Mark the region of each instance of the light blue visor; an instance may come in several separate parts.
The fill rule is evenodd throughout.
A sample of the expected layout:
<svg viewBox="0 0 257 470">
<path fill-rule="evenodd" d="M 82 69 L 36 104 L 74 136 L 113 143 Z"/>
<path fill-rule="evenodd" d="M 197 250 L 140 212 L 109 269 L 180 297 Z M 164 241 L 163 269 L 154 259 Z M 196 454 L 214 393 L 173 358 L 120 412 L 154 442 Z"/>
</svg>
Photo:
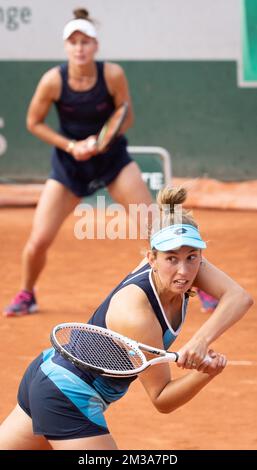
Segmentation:
<svg viewBox="0 0 257 470">
<path fill-rule="evenodd" d="M 151 248 L 154 248 L 159 251 L 163 251 L 163 252 L 177 249 L 182 246 L 188 246 L 193 247 L 199 249 L 206 249 L 206 243 L 202 239 L 198 230 L 198 229 L 191 225 L 185 224 L 175 224 L 160 230 L 154 234 L 151 238 Z"/>
</svg>

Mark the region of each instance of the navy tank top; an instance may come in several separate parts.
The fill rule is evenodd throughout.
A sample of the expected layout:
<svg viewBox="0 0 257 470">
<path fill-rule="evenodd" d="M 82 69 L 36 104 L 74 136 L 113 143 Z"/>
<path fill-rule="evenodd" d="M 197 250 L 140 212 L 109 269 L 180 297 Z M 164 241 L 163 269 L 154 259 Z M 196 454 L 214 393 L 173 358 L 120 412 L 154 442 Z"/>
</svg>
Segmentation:
<svg viewBox="0 0 257 470">
<path fill-rule="evenodd" d="M 62 89 L 60 99 L 55 103 L 60 122 L 60 130 L 62 134 L 72 139 L 79 140 L 86 139 L 89 135 L 96 135 L 115 109 L 114 101 L 107 88 L 104 77 L 104 66 L 103 62 L 96 62 L 97 72 L 97 79 L 95 84 L 91 89 L 84 91 L 76 91 L 70 88 L 68 81 L 68 63 L 60 65 L 60 70 L 62 81 Z"/>
<path fill-rule="evenodd" d="M 170 345 L 174 342 L 180 331 L 186 315 L 187 306 L 189 298 L 187 294 L 184 295 L 182 305 L 181 322 L 176 331 L 173 330 L 166 316 L 152 279 L 152 270 L 149 264 L 146 264 L 135 272 L 130 274 L 114 289 L 97 309 L 88 322 L 88 323 L 106 328 L 106 316 L 112 297 L 120 290 L 126 286 L 132 284 L 136 285 L 144 291 L 161 326 L 163 334 L 163 341 L 165 349 L 168 349 Z M 69 362 L 64 359 L 56 352 L 52 360 L 60 365 L 62 365 L 70 370 L 91 385 L 103 398 L 108 404 L 119 399 L 125 394 L 131 382 L 138 377 L 118 378 L 113 378 L 99 375 L 89 371 L 85 372 L 78 369 Z"/>
</svg>

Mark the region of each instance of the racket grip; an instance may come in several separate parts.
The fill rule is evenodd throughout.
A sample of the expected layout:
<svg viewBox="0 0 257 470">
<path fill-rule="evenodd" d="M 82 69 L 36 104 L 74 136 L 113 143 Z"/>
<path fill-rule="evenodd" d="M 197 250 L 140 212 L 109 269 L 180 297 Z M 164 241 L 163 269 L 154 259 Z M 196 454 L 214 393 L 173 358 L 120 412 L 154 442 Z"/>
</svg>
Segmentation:
<svg viewBox="0 0 257 470">
<path fill-rule="evenodd" d="M 204 359 L 203 361 L 204 365 L 205 363 L 206 365 L 211 363 L 212 362 L 212 358 L 207 354 Z"/>
<path fill-rule="evenodd" d="M 202 363 L 209 364 L 212 362 L 212 358 L 207 354 L 204 358 L 202 362 Z M 174 362 L 177 362 L 179 358 L 179 353 L 175 352 L 171 353 L 176 355 L 176 358 Z"/>
<path fill-rule="evenodd" d="M 95 136 L 92 136 L 87 139 L 87 144 L 88 150 L 92 150 L 96 148 L 97 146 L 97 140 Z"/>
</svg>

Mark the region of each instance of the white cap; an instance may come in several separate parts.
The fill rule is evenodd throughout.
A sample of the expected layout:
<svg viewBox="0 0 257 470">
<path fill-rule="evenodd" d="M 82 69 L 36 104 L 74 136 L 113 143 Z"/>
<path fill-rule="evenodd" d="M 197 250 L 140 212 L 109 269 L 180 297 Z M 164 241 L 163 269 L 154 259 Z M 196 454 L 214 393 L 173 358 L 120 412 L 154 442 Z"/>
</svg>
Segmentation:
<svg viewBox="0 0 257 470">
<path fill-rule="evenodd" d="M 96 39 L 97 35 L 96 30 L 93 24 L 89 21 L 85 19 L 74 19 L 67 23 L 65 27 L 64 26 L 63 36 L 63 40 L 67 40 L 71 35 L 73 32 L 78 31 L 88 36 Z"/>
</svg>

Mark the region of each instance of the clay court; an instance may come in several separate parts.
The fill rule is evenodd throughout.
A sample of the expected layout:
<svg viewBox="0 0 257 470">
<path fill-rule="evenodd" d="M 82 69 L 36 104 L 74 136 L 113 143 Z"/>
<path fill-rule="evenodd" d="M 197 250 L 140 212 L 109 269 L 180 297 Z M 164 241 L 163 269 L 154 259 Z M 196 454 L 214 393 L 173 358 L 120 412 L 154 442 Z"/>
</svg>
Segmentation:
<svg viewBox="0 0 257 470">
<path fill-rule="evenodd" d="M 188 404 L 169 415 L 161 415 L 154 409 L 139 382 L 133 383 L 129 392 L 121 401 L 110 407 L 106 414 L 110 429 L 120 449 L 257 449 L 256 417 L 257 413 L 256 397 L 257 391 L 257 356 L 256 349 L 257 309 L 256 304 L 241 321 L 219 339 L 215 345 L 218 351 L 225 353 L 230 360 L 248 362 L 229 366 L 195 398 Z M 38 285 L 37 294 L 40 306 L 40 313 L 15 319 L 7 319 L 1 316 L 0 323 L 2 343 L 1 352 L 1 375 L 2 393 L 0 409 L 1 420 L 8 414 L 16 402 L 17 386 L 27 365 L 42 349 L 49 347 L 49 334 L 52 327 L 59 322 L 74 321 L 85 321 L 110 290 L 128 271 L 136 266 L 146 245 L 144 241 L 112 240 L 76 240 L 73 233 L 75 218 L 71 215 L 62 228 L 49 254 L 49 260 Z M 256 298 L 257 290 L 256 267 L 257 252 L 256 245 L 257 216 L 255 211 L 222 211 L 214 210 L 195 210 L 194 215 L 199 222 L 203 236 L 208 242 L 207 258 L 233 277 Z M 0 267 L 1 289 L 1 306 L 6 305 L 19 288 L 21 251 L 29 234 L 34 208 L 7 208 L 0 209 L 0 232 L 1 260 Z M 198 298 L 191 300 L 186 324 L 174 347 L 179 348 L 207 318 L 206 314 L 201 313 Z M 172 366 L 174 377 L 181 373 L 176 366 Z"/>
</svg>

